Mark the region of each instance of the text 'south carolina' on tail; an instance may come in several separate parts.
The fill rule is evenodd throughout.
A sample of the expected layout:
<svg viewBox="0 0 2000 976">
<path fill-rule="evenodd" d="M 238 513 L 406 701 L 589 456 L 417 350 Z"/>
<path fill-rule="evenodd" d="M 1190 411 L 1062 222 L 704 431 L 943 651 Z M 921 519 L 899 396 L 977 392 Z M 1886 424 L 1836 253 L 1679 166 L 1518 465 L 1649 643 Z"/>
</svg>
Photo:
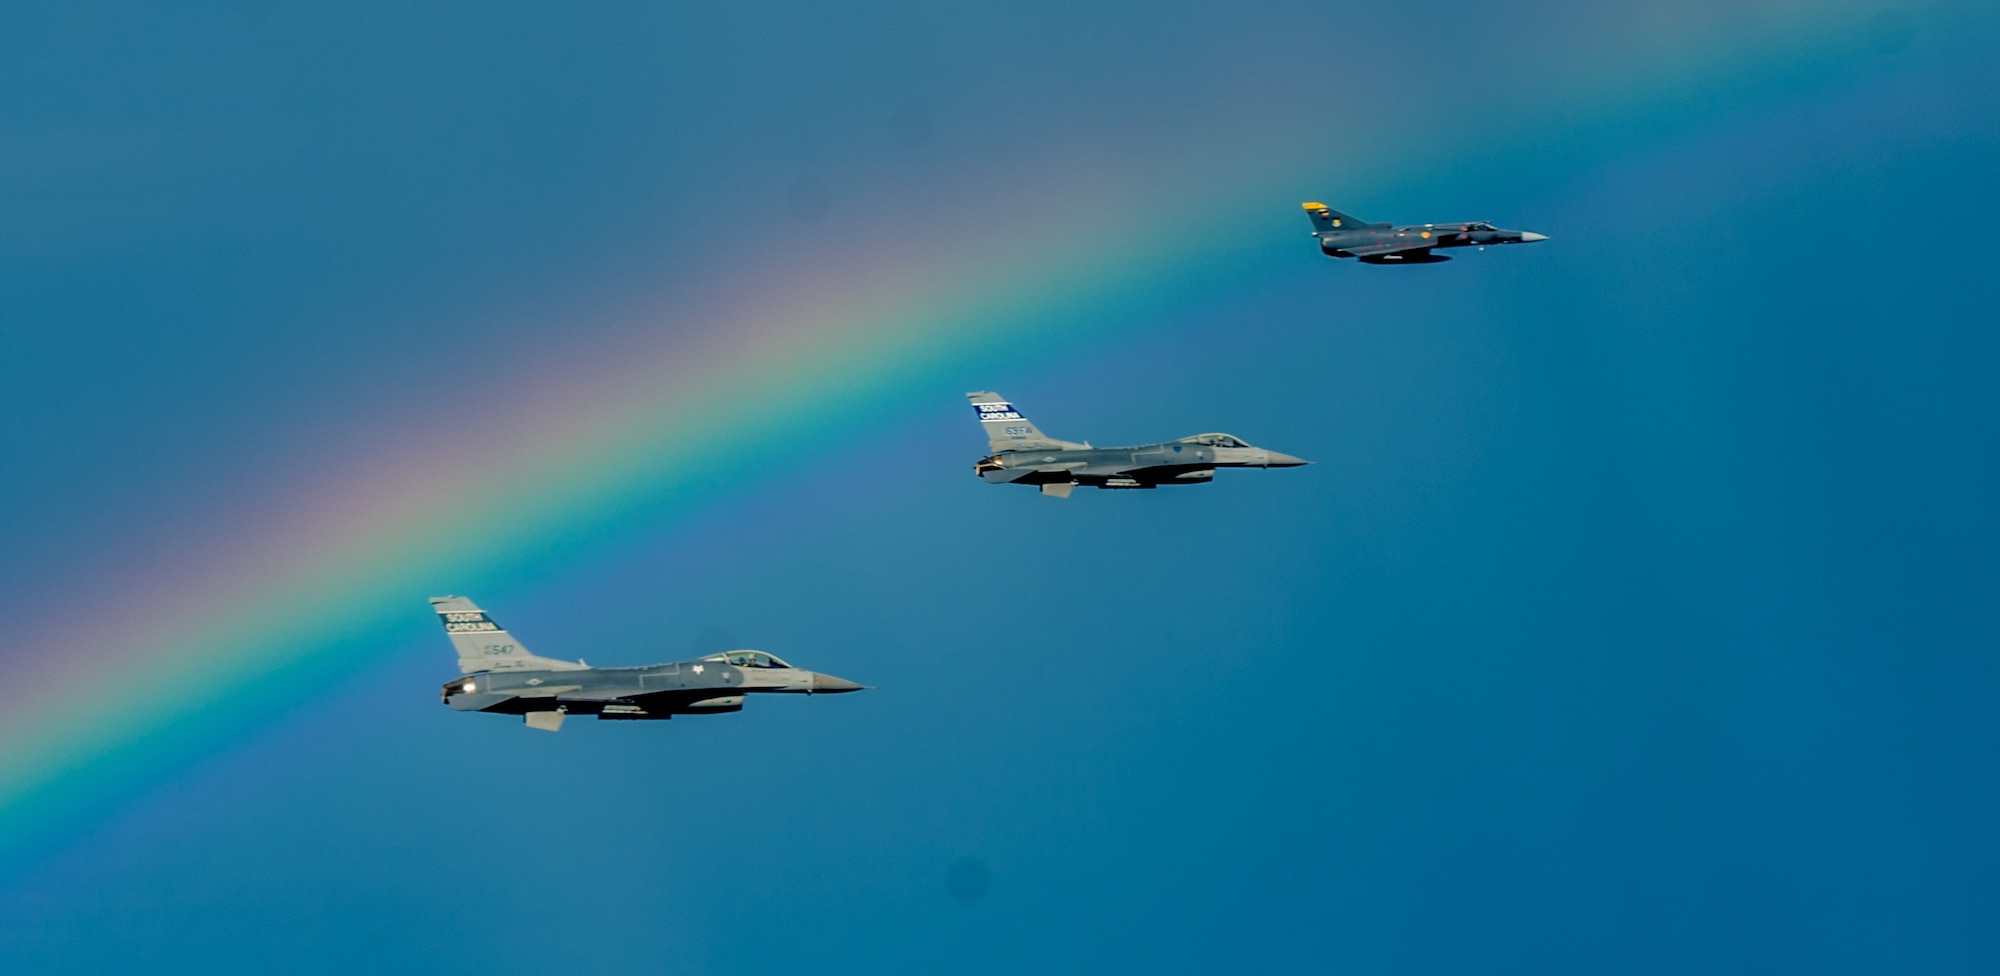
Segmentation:
<svg viewBox="0 0 2000 976">
<path fill-rule="evenodd" d="M 468 674 L 484 671 L 522 671 L 579 670 L 586 667 L 580 663 L 537 657 L 532 654 L 469 599 L 456 596 L 430 597 L 430 602 L 458 655 L 461 673 Z"/>
<path fill-rule="evenodd" d="M 1005 451 L 1024 450 L 1074 449 L 1084 446 L 1049 438 L 1011 404 L 994 392 L 980 391 L 966 394 L 988 438 L 991 450 L 996 453 Z"/>
<path fill-rule="evenodd" d="M 1332 231 L 1388 227 L 1388 224 L 1374 224 L 1330 208 L 1320 202 L 1306 202 L 1302 205 L 1312 223 L 1315 233 L 1324 233 Z"/>
</svg>

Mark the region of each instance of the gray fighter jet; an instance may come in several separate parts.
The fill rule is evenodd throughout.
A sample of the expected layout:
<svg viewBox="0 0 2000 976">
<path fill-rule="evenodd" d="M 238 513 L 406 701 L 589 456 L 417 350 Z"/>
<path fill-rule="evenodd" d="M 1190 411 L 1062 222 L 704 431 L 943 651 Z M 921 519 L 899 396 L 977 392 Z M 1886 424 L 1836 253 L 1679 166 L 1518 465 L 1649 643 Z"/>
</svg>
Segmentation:
<svg viewBox="0 0 2000 976">
<path fill-rule="evenodd" d="M 736 650 L 684 662 L 625 668 L 592 668 L 583 663 L 536 657 L 466 597 L 446 596 L 429 599 L 458 654 L 462 676 L 443 685 L 442 699 L 452 710 L 521 715 L 528 727 L 556 732 L 567 714 L 593 714 L 602 720 L 665 720 L 677 715 L 740 712 L 746 694 L 776 692 L 813 694 L 856 691 L 864 687 L 847 680 L 796 668 L 762 651 Z"/>
<path fill-rule="evenodd" d="M 1290 467 L 1310 463 L 1289 455 L 1254 447 L 1228 434 L 1214 433 L 1186 437 L 1175 441 L 1129 447 L 1105 448 L 1048 438 L 999 395 L 984 391 L 967 393 L 994 452 L 976 463 L 975 474 L 990 483 L 1012 483 L 1038 486 L 1043 494 L 1066 498 L 1078 484 L 1105 489 L 1151 489 L 1163 485 L 1209 483 L 1218 467 Z"/>
<path fill-rule="evenodd" d="M 1313 232 L 1326 256 L 1338 258 L 1353 257 L 1370 264 L 1418 264 L 1448 261 L 1450 256 L 1434 254 L 1432 249 L 1536 242 L 1549 239 L 1545 235 L 1532 232 L 1501 229 L 1487 222 L 1429 224 L 1398 227 L 1388 223 L 1370 223 L 1329 208 L 1317 201 L 1302 204 L 1313 225 Z"/>
</svg>

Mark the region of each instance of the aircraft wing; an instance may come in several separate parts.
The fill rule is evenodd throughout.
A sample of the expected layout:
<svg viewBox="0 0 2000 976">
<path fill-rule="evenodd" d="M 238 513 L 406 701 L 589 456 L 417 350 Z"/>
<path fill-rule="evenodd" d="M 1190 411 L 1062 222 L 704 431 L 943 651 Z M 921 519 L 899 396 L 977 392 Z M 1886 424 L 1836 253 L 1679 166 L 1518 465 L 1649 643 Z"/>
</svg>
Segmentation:
<svg viewBox="0 0 2000 976">
<path fill-rule="evenodd" d="M 1387 241 L 1357 246 L 1343 246 L 1339 249 L 1357 257 L 1374 256 L 1403 252 L 1428 250 L 1436 245 L 1436 241 L 1415 238 Z"/>
</svg>

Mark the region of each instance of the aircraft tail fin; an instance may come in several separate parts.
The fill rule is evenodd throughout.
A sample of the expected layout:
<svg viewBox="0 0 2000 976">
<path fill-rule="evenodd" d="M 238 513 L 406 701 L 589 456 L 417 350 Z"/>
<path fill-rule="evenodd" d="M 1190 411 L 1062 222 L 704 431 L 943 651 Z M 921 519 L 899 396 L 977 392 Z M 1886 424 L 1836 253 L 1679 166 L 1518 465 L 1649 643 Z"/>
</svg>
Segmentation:
<svg viewBox="0 0 2000 976">
<path fill-rule="evenodd" d="M 1316 202 L 1307 202 L 1302 205 L 1313 225 L 1315 234 L 1338 230 L 1366 228 L 1377 226 L 1353 216 L 1328 208 L 1325 204 Z"/>
<path fill-rule="evenodd" d="M 1049 438 L 1011 404 L 994 392 L 968 392 L 968 397 L 995 453 L 1016 450 L 1040 450 L 1073 448 L 1082 446 Z"/>
<path fill-rule="evenodd" d="M 454 596 L 430 597 L 430 602 L 458 655 L 461 673 L 512 670 L 516 671 L 581 670 L 585 666 L 579 663 L 538 657 L 533 655 L 468 598 Z"/>
</svg>

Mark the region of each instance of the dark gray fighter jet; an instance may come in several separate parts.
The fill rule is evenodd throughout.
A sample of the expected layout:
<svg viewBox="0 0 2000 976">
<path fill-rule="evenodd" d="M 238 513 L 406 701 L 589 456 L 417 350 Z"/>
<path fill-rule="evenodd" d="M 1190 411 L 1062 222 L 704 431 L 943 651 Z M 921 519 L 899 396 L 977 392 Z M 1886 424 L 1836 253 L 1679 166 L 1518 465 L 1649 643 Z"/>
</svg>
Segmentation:
<svg viewBox="0 0 2000 976">
<path fill-rule="evenodd" d="M 975 474 L 990 483 L 1012 483 L 1038 486 L 1043 494 L 1066 498 L 1078 484 L 1105 489 L 1150 489 L 1169 484 L 1199 484 L 1211 481 L 1218 467 L 1290 467 L 1310 463 L 1293 456 L 1257 448 L 1227 434 L 1214 433 L 1191 436 L 1174 441 L 1130 447 L 1104 448 L 1048 438 L 1000 396 L 991 392 L 967 393 L 994 452 L 976 463 Z"/>
<path fill-rule="evenodd" d="M 794 667 L 766 653 L 752 650 L 729 651 L 685 662 L 626 668 L 591 668 L 585 664 L 534 656 L 466 597 L 446 596 L 429 599 L 457 652 L 463 677 L 447 682 L 442 689 L 443 702 L 454 710 L 520 715 L 528 727 L 556 732 L 567 714 L 593 714 L 602 720 L 666 720 L 675 715 L 708 714 L 741 711 L 746 693 L 833 693 L 860 690 L 863 686 L 850 681 Z"/>
<path fill-rule="evenodd" d="M 1449 256 L 1434 254 L 1432 249 L 1536 242 L 1549 239 L 1544 234 L 1503 229 L 1486 222 L 1429 224 L 1398 227 L 1388 223 L 1370 223 L 1328 208 L 1322 203 L 1308 202 L 1303 205 L 1314 227 L 1313 233 L 1325 255 L 1337 258 L 1353 257 L 1370 264 L 1412 264 L 1435 263 L 1450 260 Z"/>
</svg>

